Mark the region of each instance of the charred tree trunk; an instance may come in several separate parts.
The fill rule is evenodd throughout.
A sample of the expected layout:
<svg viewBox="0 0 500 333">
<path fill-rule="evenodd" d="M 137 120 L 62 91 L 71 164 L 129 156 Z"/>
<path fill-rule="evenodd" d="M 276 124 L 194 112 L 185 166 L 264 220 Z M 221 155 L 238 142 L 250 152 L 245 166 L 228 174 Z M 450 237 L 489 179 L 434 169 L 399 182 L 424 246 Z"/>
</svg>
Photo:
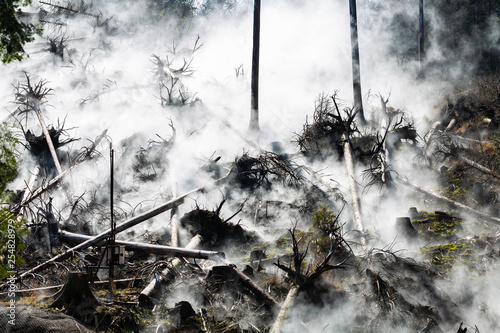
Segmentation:
<svg viewBox="0 0 500 333">
<path fill-rule="evenodd" d="M 259 70 L 260 36 L 260 16 L 261 0 L 254 0 L 253 34 L 253 41 L 252 64 L 251 91 L 251 110 L 250 125 L 249 127 L 251 131 L 259 131 Z"/>
<path fill-rule="evenodd" d="M 352 53 L 352 69 L 353 83 L 354 105 L 355 111 L 359 111 L 359 118 L 362 125 L 366 124 L 366 120 L 364 114 L 363 108 L 361 88 L 360 65 L 359 47 L 358 38 L 357 13 L 356 4 L 356 0 L 349 0 L 350 20 L 351 45 Z"/>
<path fill-rule="evenodd" d="M 425 29 L 424 20 L 424 0 L 419 0 L 419 66 L 419 73 L 418 77 L 420 78 L 424 78 L 425 74 L 425 65 L 424 61 L 425 59 L 424 38 L 424 27 Z"/>
</svg>

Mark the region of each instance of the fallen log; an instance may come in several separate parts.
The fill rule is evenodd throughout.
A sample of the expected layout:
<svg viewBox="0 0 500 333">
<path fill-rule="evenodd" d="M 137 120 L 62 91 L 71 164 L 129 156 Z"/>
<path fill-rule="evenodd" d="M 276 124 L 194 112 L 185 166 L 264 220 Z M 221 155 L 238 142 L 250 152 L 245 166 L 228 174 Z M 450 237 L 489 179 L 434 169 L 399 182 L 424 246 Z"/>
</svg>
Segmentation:
<svg viewBox="0 0 500 333">
<path fill-rule="evenodd" d="M 450 199 L 438 194 L 433 191 L 426 189 L 398 176 L 397 178 L 400 182 L 406 186 L 423 194 L 445 203 L 451 207 L 455 209 L 463 211 L 475 216 L 482 218 L 488 221 L 500 224 L 500 218 L 494 217 L 490 215 L 465 205 L 456 201 Z"/>
<path fill-rule="evenodd" d="M 260 287 L 256 284 L 247 276 L 238 269 L 234 264 L 228 264 L 223 266 L 214 266 L 211 272 L 207 278 L 215 276 L 218 278 L 223 277 L 224 280 L 236 282 L 246 289 L 250 291 L 256 298 L 271 308 L 279 308 L 280 306 L 278 302 L 271 296 Z M 224 260 L 225 264 L 228 261 Z"/>
<path fill-rule="evenodd" d="M 165 269 L 144 288 L 139 295 L 139 307 L 153 308 L 155 304 L 155 300 L 161 296 L 162 292 L 162 286 L 168 283 L 174 276 L 172 269 L 179 265 L 183 261 L 179 258 L 177 258 L 172 261 L 171 267 Z M 202 240 L 201 235 L 195 235 L 191 240 L 185 248 L 187 250 L 196 248 L 200 244 Z"/>
<path fill-rule="evenodd" d="M 279 333 L 283 324 L 287 314 L 293 303 L 298 294 L 299 290 L 300 289 L 298 285 L 293 285 L 289 291 L 285 300 L 275 321 L 270 331 L 270 333 Z"/>
<path fill-rule="evenodd" d="M 188 192 L 159 206 L 132 218 L 116 226 L 115 231 L 118 233 L 123 231 L 149 219 L 183 203 L 185 197 L 205 189 L 209 186 L 208 185 L 204 185 Z M 61 261 L 72 256 L 74 252 L 83 250 L 89 247 L 102 242 L 111 234 L 111 230 L 108 230 L 98 235 L 93 237 L 86 241 L 78 245 L 73 247 L 62 253 L 27 271 L 20 274 L 15 278 L 14 282 L 17 282 L 21 279 L 31 274 L 49 267 L 52 263 Z M 226 178 L 230 174 L 228 173 L 223 177 L 213 181 L 210 185 L 216 184 Z M 5 287 L 5 283 L 0 286 L 1 287 Z"/>
<path fill-rule="evenodd" d="M 203 259 L 207 259 L 223 257 L 225 256 L 223 252 L 199 250 L 169 246 L 136 242 L 115 240 L 115 244 L 118 246 L 124 246 L 126 251 L 130 251 L 142 253 L 173 256 L 174 257 L 181 257 Z M 79 244 L 89 240 L 93 237 L 91 236 L 73 233 L 66 231 L 59 231 L 59 239 L 64 242 L 71 244 Z M 95 244 L 95 246 L 105 245 L 104 243 Z"/>
<path fill-rule="evenodd" d="M 359 196 L 357 190 L 357 186 L 355 178 L 354 168 L 354 164 L 349 139 L 347 133 L 343 133 L 342 136 L 343 147 L 344 157 L 348 179 L 353 212 L 356 223 L 357 228 L 360 234 L 360 242 L 365 252 L 368 251 L 366 238 L 365 233 L 360 207 Z"/>
</svg>

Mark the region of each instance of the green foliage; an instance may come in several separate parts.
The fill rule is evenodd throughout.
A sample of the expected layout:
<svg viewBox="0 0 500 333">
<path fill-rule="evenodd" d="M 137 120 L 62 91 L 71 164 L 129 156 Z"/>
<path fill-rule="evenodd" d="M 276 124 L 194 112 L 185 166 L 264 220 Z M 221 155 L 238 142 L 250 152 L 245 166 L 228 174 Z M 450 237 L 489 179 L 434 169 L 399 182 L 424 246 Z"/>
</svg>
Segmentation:
<svg viewBox="0 0 500 333">
<path fill-rule="evenodd" d="M 20 255 L 23 248 L 23 243 L 22 236 L 26 234 L 27 230 L 24 225 L 23 221 L 17 221 L 14 215 L 6 208 L 0 208 L 0 280 L 1 280 L 8 276 L 10 271 L 15 270 L 16 266 L 25 263 Z"/>
<path fill-rule="evenodd" d="M 423 211 L 418 212 L 420 215 L 418 219 L 414 219 L 413 222 L 414 227 L 418 230 L 420 235 L 425 239 L 429 241 L 436 240 L 442 240 L 454 236 L 458 230 L 462 227 L 462 221 L 459 219 L 448 215 L 438 214 L 431 212 Z"/>
<path fill-rule="evenodd" d="M 337 220 L 338 222 L 337 216 L 334 212 L 330 211 L 327 206 L 320 206 L 312 215 L 311 222 L 313 231 L 318 230 L 324 235 L 328 235 L 338 229 Z"/>
<path fill-rule="evenodd" d="M 0 55 L 2 63 L 9 63 L 15 60 L 21 60 L 23 56 L 25 44 L 34 40 L 33 35 L 36 33 L 41 34 L 41 29 L 31 24 L 27 24 L 18 20 L 21 13 L 19 6 L 24 6 L 30 4 L 32 0 L 2 0 L 0 3 Z"/>
<path fill-rule="evenodd" d="M 440 246 L 435 246 L 427 247 L 422 249 L 422 254 L 431 261 L 431 263 L 439 272 L 444 273 L 449 273 L 452 268 L 457 261 L 467 264 L 471 258 L 473 248 L 470 243 L 465 242 L 461 243 L 453 243 Z"/>
<path fill-rule="evenodd" d="M 15 177 L 17 173 L 17 164 L 15 152 L 15 148 L 19 141 L 14 136 L 7 123 L 0 123 L 0 202 L 4 202 L 8 200 L 7 192 L 5 194 L 5 189 L 8 183 L 12 181 Z"/>
</svg>

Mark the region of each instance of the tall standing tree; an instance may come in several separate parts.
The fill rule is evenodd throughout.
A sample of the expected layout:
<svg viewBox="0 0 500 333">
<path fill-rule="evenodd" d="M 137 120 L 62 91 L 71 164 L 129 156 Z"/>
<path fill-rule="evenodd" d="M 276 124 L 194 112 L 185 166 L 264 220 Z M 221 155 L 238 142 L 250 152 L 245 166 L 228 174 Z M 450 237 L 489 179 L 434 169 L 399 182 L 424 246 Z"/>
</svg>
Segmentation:
<svg viewBox="0 0 500 333">
<path fill-rule="evenodd" d="M 259 63 L 260 41 L 260 16 L 261 0 L 254 0 L 254 9 L 253 32 L 253 42 L 252 63 L 251 86 L 251 110 L 250 125 L 249 127 L 251 131 L 259 131 L 259 100 L 258 96 L 259 84 Z"/>
<path fill-rule="evenodd" d="M 423 78 L 425 74 L 424 63 L 425 54 L 424 43 L 424 27 L 425 29 L 424 22 L 424 0 L 419 0 L 419 64 L 420 62 L 419 69 L 419 78 Z"/>
<path fill-rule="evenodd" d="M 355 109 L 358 113 L 361 124 L 365 124 L 366 120 L 364 115 L 362 99 L 361 87 L 360 66 L 359 48 L 358 37 L 357 17 L 356 0 L 349 0 L 350 20 L 351 45 L 352 53 L 352 67 L 353 83 L 354 105 Z"/>
<path fill-rule="evenodd" d="M 24 53 L 24 45 L 29 42 L 34 41 L 34 33 L 40 33 L 40 29 L 32 24 L 27 24 L 19 20 L 21 13 L 20 6 L 25 6 L 31 3 L 31 0 L 0 0 L 0 56 L 2 63 L 6 64 L 16 60 L 21 60 Z"/>
</svg>

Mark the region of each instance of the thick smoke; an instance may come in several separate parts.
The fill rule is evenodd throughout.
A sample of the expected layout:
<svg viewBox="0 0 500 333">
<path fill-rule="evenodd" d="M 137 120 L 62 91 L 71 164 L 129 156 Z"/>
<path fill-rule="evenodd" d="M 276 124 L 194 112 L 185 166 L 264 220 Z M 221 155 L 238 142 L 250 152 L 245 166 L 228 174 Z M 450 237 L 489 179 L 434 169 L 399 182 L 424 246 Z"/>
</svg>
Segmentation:
<svg viewBox="0 0 500 333">
<path fill-rule="evenodd" d="M 250 84 L 252 33 L 252 3 L 240 0 L 229 13 L 214 12 L 204 16 L 189 16 L 170 21 L 154 21 L 142 2 L 94 1 L 90 13 L 102 12 L 100 25 L 94 17 L 77 16 L 65 19 L 61 26 L 49 14 L 44 34 L 26 48 L 28 56 L 23 62 L 1 67 L 0 97 L 3 119 L 14 109 L 12 85 L 24 82 L 26 72 L 34 83 L 44 79 L 52 90 L 43 109 L 44 118 L 50 124 L 64 121 L 68 136 L 81 139 L 62 149 L 69 155 L 86 146 L 106 130 L 106 138 L 98 145 L 103 157 L 72 170 L 66 185 L 74 197 L 82 196 L 81 204 L 92 202 L 105 206 L 109 203 L 108 186 L 109 179 L 108 148 L 110 141 L 116 151 L 115 180 L 119 193 L 115 208 L 124 218 L 212 181 L 210 175 L 200 170 L 213 159 L 220 156 L 221 176 L 228 172 L 235 157 L 249 151 L 256 154 L 256 149 L 242 138 L 241 133 L 269 151 L 273 142 L 279 142 L 292 158 L 298 152 L 294 141 L 306 120 L 312 116 L 315 98 L 322 92 L 332 94 L 337 91 L 343 106 L 352 106 L 351 61 L 348 1 L 275 1 L 263 1 L 261 31 L 260 121 L 262 132 L 258 138 L 247 133 L 250 111 Z M 449 81 L 436 79 L 444 72 L 446 79 L 457 80 L 475 67 L 472 40 L 453 52 L 463 55 L 450 61 L 450 46 L 441 46 L 438 32 L 447 29 L 435 11 L 428 11 L 428 34 L 438 36 L 431 39 L 426 53 L 430 80 L 417 81 L 418 63 L 417 33 L 418 25 L 418 4 L 414 1 L 399 1 L 397 6 L 388 5 L 385 1 L 358 1 L 362 89 L 366 116 L 380 117 L 379 94 L 390 98 L 389 105 L 412 116 L 418 131 L 423 133 L 430 127 L 437 113 L 438 93 L 449 87 Z M 363 217 L 377 247 L 397 250 L 410 248 L 396 233 L 394 222 L 397 217 L 406 215 L 409 207 L 416 206 L 431 210 L 421 198 L 403 188 L 381 193 L 373 188 L 362 191 Z M 311 331 L 347 331 L 346 319 L 354 306 L 352 302 L 335 301 L 335 306 L 317 306 L 306 308 L 300 300 L 290 314 L 284 332 L 301 332 L 306 322 Z M 156 59 L 153 55 L 165 62 L 172 61 L 172 70 L 187 64 L 194 72 L 181 78 L 172 92 L 191 96 L 191 106 L 163 105 L 161 98 L 168 92 L 159 85 Z M 335 155 L 326 160 L 306 166 L 319 171 L 325 181 L 348 196 L 348 181 L 342 164 Z M 390 158 L 394 169 L 424 186 L 433 183 L 434 177 L 431 173 L 414 167 L 412 153 L 396 153 Z M 215 208 L 225 195 L 213 189 L 210 195 L 192 195 L 180 209 L 180 215 L 196 206 Z M 493 317 L 499 310 L 494 301 L 494 276 L 482 283 L 475 297 L 491 304 L 488 310 Z M 35 161 L 23 149 L 19 177 L 11 186 L 13 190 L 23 188 Z M 136 235 L 166 231 L 166 219 L 160 216 L 134 229 Z M 156 159 L 156 168 L 141 169 L 141 174 L 151 178 L 144 182 L 137 178 L 137 152 L 142 150 L 145 158 Z M 54 204 L 63 221 L 71 214 L 63 191 L 54 196 Z M 222 216 L 230 217 L 246 193 L 232 193 L 232 197 L 223 208 Z M 49 38 L 65 38 L 63 57 L 47 52 Z M 277 225 L 264 227 L 285 230 L 301 216 L 282 214 Z M 91 232 L 96 233 L 107 228 L 107 220 L 89 214 Z M 300 194 L 278 188 L 270 195 L 290 203 Z M 484 36 L 494 48 L 499 36 L 498 22 L 491 21 L 490 35 Z M 259 229 L 247 214 L 241 224 L 268 237 L 276 236 Z M 42 132 L 35 117 L 30 115 L 21 126 Z M 155 156 L 155 148 L 162 144 L 168 146 L 166 156 Z M 347 207 L 342 216 L 348 227 L 354 229 Z M 478 311 L 472 311 L 468 322 L 479 322 Z M 356 171 L 358 181 L 364 178 L 360 166 Z M 310 162 L 297 157 L 298 164 Z M 472 300 L 471 308 L 481 306 Z"/>
</svg>

